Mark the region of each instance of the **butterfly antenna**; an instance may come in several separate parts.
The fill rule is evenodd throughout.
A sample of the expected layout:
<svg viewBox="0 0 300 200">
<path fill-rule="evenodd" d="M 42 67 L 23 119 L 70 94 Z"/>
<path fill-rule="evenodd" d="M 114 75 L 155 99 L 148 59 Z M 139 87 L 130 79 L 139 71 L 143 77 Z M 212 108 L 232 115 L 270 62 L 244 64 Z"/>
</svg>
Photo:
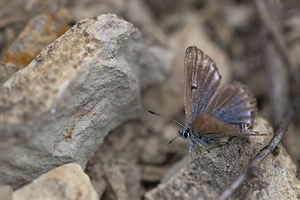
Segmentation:
<svg viewBox="0 0 300 200">
<path fill-rule="evenodd" d="M 185 128 L 185 126 L 173 119 L 168 116 L 163 115 L 149 110 L 148 112 L 152 114 L 157 115 L 163 118 L 167 119 L 172 122 L 175 123 L 180 126 L 184 128 Z"/>
<path fill-rule="evenodd" d="M 178 135 L 176 136 L 171 140 L 168 142 L 168 146 L 169 145 L 178 138 Z"/>
</svg>

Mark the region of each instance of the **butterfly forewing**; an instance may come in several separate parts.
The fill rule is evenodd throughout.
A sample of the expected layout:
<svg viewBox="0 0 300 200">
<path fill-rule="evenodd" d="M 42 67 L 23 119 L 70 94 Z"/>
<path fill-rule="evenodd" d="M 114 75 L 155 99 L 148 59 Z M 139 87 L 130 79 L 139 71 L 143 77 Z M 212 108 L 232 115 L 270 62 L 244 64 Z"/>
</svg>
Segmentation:
<svg viewBox="0 0 300 200">
<path fill-rule="evenodd" d="M 206 111 L 215 117 L 222 121 L 238 126 L 242 129 L 252 128 L 256 114 L 256 100 L 248 88 L 244 85 L 236 82 L 228 85 L 219 90 L 215 95 L 209 104 Z"/>
<path fill-rule="evenodd" d="M 185 90 L 184 94 L 185 110 L 187 120 L 187 124 L 190 125 L 196 118 L 199 114 L 205 111 L 210 100 L 216 91 L 219 85 L 221 80 L 221 76 L 213 60 L 202 52 L 201 50 L 194 46 L 192 46 L 187 48 L 185 55 L 184 67 L 185 77 Z"/>
</svg>

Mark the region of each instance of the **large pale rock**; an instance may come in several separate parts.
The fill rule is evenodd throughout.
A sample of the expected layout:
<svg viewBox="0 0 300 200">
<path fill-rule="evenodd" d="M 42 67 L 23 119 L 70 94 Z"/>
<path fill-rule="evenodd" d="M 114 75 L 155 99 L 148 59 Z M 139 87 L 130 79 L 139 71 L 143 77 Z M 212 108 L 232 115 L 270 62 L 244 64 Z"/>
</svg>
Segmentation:
<svg viewBox="0 0 300 200">
<path fill-rule="evenodd" d="M 255 136 L 251 137 L 240 137 L 232 138 L 227 144 L 223 144 L 213 149 L 210 144 L 206 149 L 202 149 L 198 157 L 172 176 L 169 180 L 161 184 L 146 194 L 146 200 L 159 199 L 217 199 L 221 192 L 229 186 L 242 172 L 250 161 L 258 152 L 262 148 L 269 142 L 271 136 L 266 137 Z M 260 175 L 256 178 L 246 183 L 234 193 L 232 199 L 297 199 L 300 194 L 300 183 L 296 176 L 296 166 L 283 148 L 281 148 L 279 155 L 275 156 L 271 154 L 267 156 L 260 166 Z M 264 120 L 259 119 L 255 128 L 261 132 L 270 132 L 267 124 Z M 170 169 L 174 172 L 174 168 Z"/>
<path fill-rule="evenodd" d="M 44 47 L 52 42 L 70 28 L 68 24 L 72 22 L 72 18 L 65 8 L 59 8 L 52 12 L 50 9 L 35 17 L 30 20 L 24 29 L 20 34 L 3 54 L 3 62 L 6 64 L 12 64 L 16 66 L 20 69 L 28 65 Z"/>
<path fill-rule="evenodd" d="M 1 152 L 0 159 L 0 183 L 8 183 L 16 187 L 29 181 L 52 168 L 69 162 L 77 162 L 84 168 L 88 160 L 94 153 L 109 131 L 127 120 L 138 116 L 140 109 L 140 96 L 139 89 L 151 83 L 155 83 L 161 80 L 163 76 L 159 76 L 155 79 L 144 78 L 148 73 L 159 74 L 166 74 L 171 65 L 171 56 L 170 52 L 156 46 L 148 46 L 142 41 L 140 32 L 131 24 L 119 18 L 115 15 L 108 14 L 81 21 L 45 49 L 25 68 L 19 71 L 6 81 L 0 89 L 0 148 Z"/>
<path fill-rule="evenodd" d="M 13 65 L 9 64 L 8 65 L 4 65 L 0 64 L 0 85 L 1 85 L 8 79 L 9 79 L 10 76 L 17 71 L 17 67 Z"/>
<path fill-rule="evenodd" d="M 93 0 L 91 1 L 77 1 L 73 4 L 68 6 L 68 8 L 72 14 L 76 21 L 77 20 L 87 18 L 92 16 L 96 16 L 102 13 L 114 13 L 123 17 L 127 20 L 131 22 L 140 29 L 143 34 L 147 40 L 155 41 L 159 41 L 161 44 L 165 44 L 167 39 L 163 32 L 158 25 L 153 17 L 153 14 L 148 6 L 146 2 L 138 0 L 115 0 L 103 1 Z"/>
<path fill-rule="evenodd" d="M 99 160 L 95 160 L 91 159 L 92 164 L 87 167 L 88 174 L 91 178 L 92 183 L 99 196 L 100 196 L 104 199 L 140 199 L 144 191 L 143 190 L 140 184 L 141 182 L 141 168 L 128 161 L 124 161 L 117 160 L 115 155 L 110 162 Z"/>
<path fill-rule="evenodd" d="M 13 194 L 13 200 L 37 200 L 41 199 L 48 200 L 63 200 L 67 199 L 72 200 L 95 200 L 99 199 L 98 195 L 94 189 L 88 176 L 84 173 L 82 169 L 79 165 L 75 163 L 70 163 L 72 164 L 67 164 L 54 169 L 42 175 L 33 181 L 29 184 L 17 190 Z"/>
<path fill-rule="evenodd" d="M 12 198 L 13 191 L 11 187 L 8 185 L 0 185 L 0 199 L 3 200 L 11 200 Z"/>
</svg>

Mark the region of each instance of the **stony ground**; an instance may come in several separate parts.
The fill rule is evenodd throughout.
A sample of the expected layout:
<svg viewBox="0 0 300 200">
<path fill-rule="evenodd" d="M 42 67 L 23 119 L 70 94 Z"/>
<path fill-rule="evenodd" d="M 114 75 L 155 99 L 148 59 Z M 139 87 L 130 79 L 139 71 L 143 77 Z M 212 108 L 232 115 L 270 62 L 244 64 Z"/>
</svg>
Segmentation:
<svg viewBox="0 0 300 200">
<path fill-rule="evenodd" d="M 280 123 L 293 95 L 293 91 L 298 91 L 297 85 L 290 86 L 291 75 L 268 35 L 258 15 L 256 5 L 251 1 L 203 1 L 157 0 L 67 1 L 33 1 L 11 0 L 0 2 L 0 49 L 1 53 L 0 78 L 0 199 L 190 199 L 216 199 L 243 171 L 251 159 L 269 142 L 273 135 L 272 125 Z M 168 146 L 169 141 L 176 136 L 180 126 L 150 114 L 148 110 L 157 111 L 185 123 L 183 103 L 183 61 L 185 48 L 195 44 L 216 62 L 222 77 L 222 85 L 236 80 L 247 84 L 258 100 L 258 115 L 254 129 L 268 134 L 264 137 L 230 138 L 227 142 L 196 149 L 198 154 L 193 161 L 188 154 L 188 141 L 178 139 Z M 241 188 L 233 194 L 232 199 L 297 199 L 300 195 L 300 183 L 297 177 L 297 163 L 300 154 L 299 113 L 292 122 L 277 156 L 270 154 L 260 165 L 259 176 L 243 184 Z M 300 66 L 300 34 L 299 7 L 296 0 L 283 1 L 267 1 L 267 8 L 280 32 L 287 48 L 287 52 L 295 66 Z"/>
</svg>

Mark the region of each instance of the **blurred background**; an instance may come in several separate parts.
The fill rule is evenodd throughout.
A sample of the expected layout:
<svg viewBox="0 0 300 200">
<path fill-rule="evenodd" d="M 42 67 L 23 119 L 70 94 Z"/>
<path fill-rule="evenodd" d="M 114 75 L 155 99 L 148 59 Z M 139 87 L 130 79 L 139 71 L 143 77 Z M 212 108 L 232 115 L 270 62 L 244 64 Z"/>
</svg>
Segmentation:
<svg viewBox="0 0 300 200">
<path fill-rule="evenodd" d="M 225 0 L 96 0 L 50 0 L 46 1 L 30 0 L 0 0 L 0 45 L 1 59 L 3 63 L 14 63 L 14 66 L 0 68 L 0 80 L 1 84 L 17 71 L 23 68 L 45 47 L 66 31 L 79 20 L 107 13 L 114 13 L 130 22 L 140 30 L 146 43 L 161 45 L 168 49 L 173 55 L 172 67 L 165 79 L 160 82 L 156 82 L 141 90 L 142 95 L 143 109 L 138 119 L 132 120 L 117 128 L 108 135 L 93 158 L 89 161 L 86 171 L 99 195 L 104 199 L 115 199 L 115 194 L 120 196 L 125 195 L 130 199 L 141 199 L 145 193 L 159 184 L 166 175 L 166 171 L 176 163 L 188 155 L 188 142 L 177 139 L 172 145 L 167 145 L 168 141 L 176 135 L 179 127 L 158 117 L 150 115 L 146 110 L 153 110 L 169 116 L 180 122 L 185 123 L 183 104 L 183 61 L 185 49 L 191 45 L 196 45 L 216 62 L 222 76 L 222 86 L 234 80 L 247 84 L 257 98 L 258 106 L 258 115 L 264 118 L 275 128 L 279 125 L 293 98 L 300 89 L 298 74 L 300 63 L 300 4 L 298 0 L 288 0 L 284 1 L 274 0 L 257 1 Z M 288 132 L 284 137 L 283 144 L 293 159 L 295 163 L 300 163 L 300 116 L 299 113 L 290 125 Z M 20 52 L 16 46 L 31 34 L 48 33 L 41 40 L 27 39 L 28 49 L 24 52 Z M 122 183 L 127 186 L 127 193 L 120 191 L 114 186 L 118 183 Z M 28 21 L 34 19 L 33 26 L 28 26 Z M 36 29 L 34 24 L 43 24 Z M 43 18 L 34 18 L 41 14 Z M 23 35 L 19 37 L 21 31 Z"/>
</svg>

